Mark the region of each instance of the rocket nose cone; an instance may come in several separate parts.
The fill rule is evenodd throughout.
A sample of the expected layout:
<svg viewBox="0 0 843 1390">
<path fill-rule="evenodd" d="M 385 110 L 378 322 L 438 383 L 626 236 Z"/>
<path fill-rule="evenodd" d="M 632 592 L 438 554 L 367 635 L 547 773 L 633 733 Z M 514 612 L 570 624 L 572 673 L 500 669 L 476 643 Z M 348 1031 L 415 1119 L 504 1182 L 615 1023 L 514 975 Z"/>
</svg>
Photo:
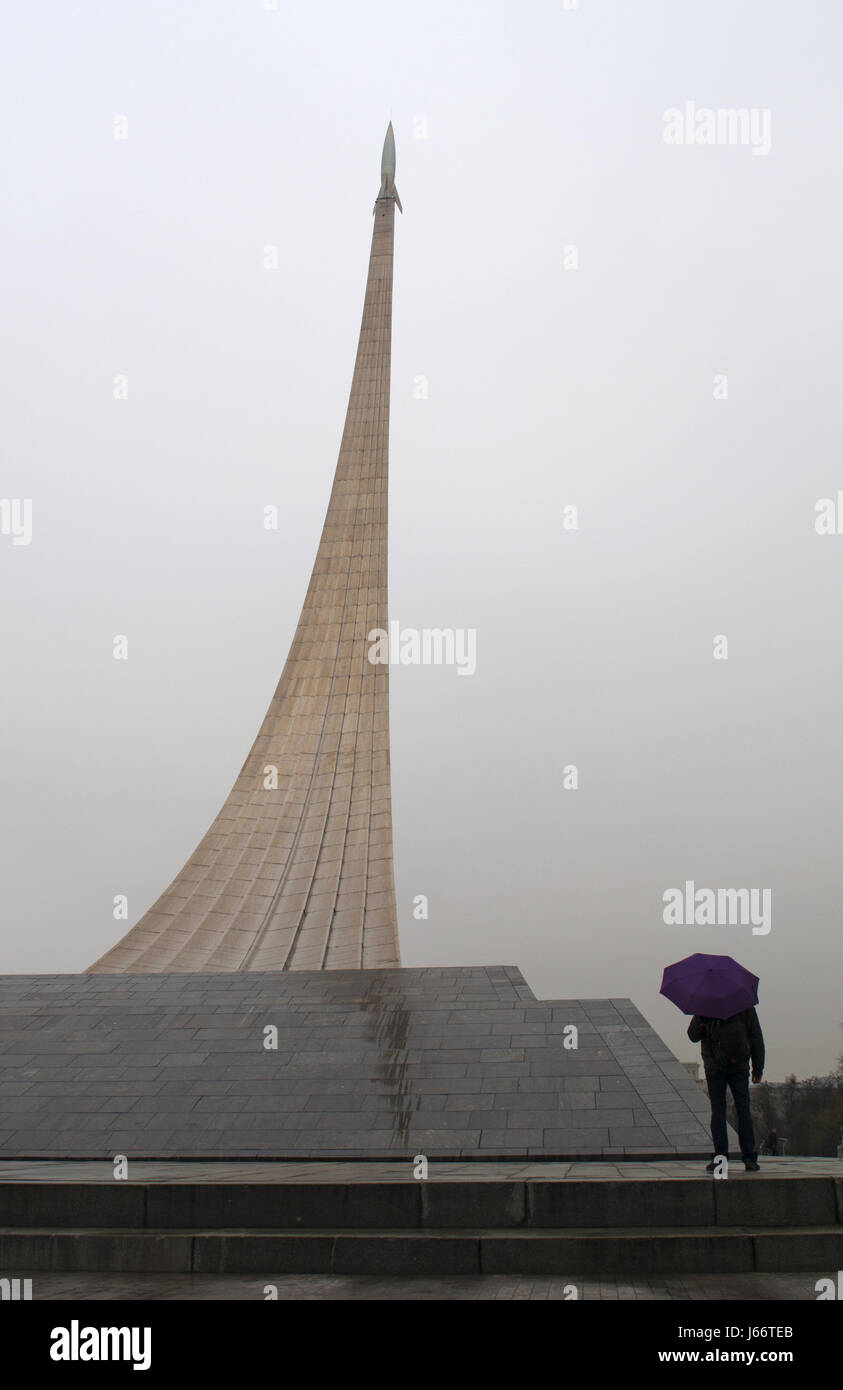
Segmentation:
<svg viewBox="0 0 843 1390">
<path fill-rule="evenodd" d="M 395 172 L 396 158 L 395 145 L 393 128 L 390 120 L 385 138 L 382 155 L 382 163 L 381 170 L 382 176 L 388 173 L 393 176 Z"/>
</svg>

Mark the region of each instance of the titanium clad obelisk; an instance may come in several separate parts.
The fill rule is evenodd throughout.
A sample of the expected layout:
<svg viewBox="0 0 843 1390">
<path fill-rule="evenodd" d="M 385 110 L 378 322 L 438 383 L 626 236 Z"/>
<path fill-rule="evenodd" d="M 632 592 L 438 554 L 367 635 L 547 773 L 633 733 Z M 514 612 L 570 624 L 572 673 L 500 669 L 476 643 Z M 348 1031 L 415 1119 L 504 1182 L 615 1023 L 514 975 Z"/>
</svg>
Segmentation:
<svg viewBox="0 0 843 1390">
<path fill-rule="evenodd" d="M 393 870 L 387 665 L 368 662 L 368 631 L 387 628 L 387 503 L 394 219 L 396 201 L 394 140 L 391 123 L 385 140 L 359 342 L 336 474 L 313 571 L 295 636 L 271 705 L 236 782 L 212 826 L 174 881 L 142 919 L 88 970 L 93 973 L 215 972 L 379 968 L 400 966 Z"/>
</svg>

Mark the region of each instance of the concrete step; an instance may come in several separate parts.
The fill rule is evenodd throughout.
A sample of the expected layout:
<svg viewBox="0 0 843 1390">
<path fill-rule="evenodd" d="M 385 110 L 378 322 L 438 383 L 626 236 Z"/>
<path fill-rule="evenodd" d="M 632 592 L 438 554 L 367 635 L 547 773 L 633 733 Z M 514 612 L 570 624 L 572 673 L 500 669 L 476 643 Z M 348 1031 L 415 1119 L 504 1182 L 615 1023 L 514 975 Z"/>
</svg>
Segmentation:
<svg viewBox="0 0 843 1390">
<path fill-rule="evenodd" d="M 0 1271 L 61 1271 L 322 1274 L 500 1273 L 597 1275 L 699 1272 L 789 1272 L 843 1267 L 843 1180 L 835 1177 L 759 1177 L 741 1174 L 723 1181 L 706 1178 L 600 1179 L 256 1182 L 102 1181 L 0 1182 Z"/>
<path fill-rule="evenodd" d="M 737 1226 L 708 1229 L 678 1227 L 556 1230 L 537 1228 L 522 1229 L 348 1230 L 333 1233 L 325 1230 L 171 1229 L 0 1229 L 0 1270 L 21 1276 L 44 1272 L 252 1273 L 270 1278 L 275 1274 L 526 1274 L 571 1276 L 698 1273 L 787 1272 L 833 1270 L 843 1266 L 843 1228 L 839 1225 L 772 1227 L 759 1231 Z"/>
<path fill-rule="evenodd" d="M 765 1177 L 741 1173 L 728 1179 L 609 1179 L 430 1181 L 205 1182 L 155 1181 L 0 1182 L 0 1228 L 180 1230 L 211 1231 L 218 1229 L 359 1231 L 369 1228 L 400 1230 L 485 1229 L 571 1230 L 579 1228 L 714 1228 L 744 1226 L 754 1229 L 829 1226 L 843 1222 L 843 1177 Z"/>
</svg>

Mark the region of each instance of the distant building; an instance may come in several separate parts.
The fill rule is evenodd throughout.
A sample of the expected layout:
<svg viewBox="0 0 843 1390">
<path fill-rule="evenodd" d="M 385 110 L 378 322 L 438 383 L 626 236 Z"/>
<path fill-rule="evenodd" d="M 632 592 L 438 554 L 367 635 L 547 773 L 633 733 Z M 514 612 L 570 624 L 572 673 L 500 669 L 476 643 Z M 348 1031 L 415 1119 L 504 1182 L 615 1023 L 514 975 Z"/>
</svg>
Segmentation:
<svg viewBox="0 0 843 1390">
<path fill-rule="evenodd" d="M 700 1076 L 700 1064 L 697 1060 L 692 1062 L 682 1062 L 681 1065 L 692 1080 L 694 1080 L 701 1089 L 707 1090 L 705 1078 Z"/>
</svg>

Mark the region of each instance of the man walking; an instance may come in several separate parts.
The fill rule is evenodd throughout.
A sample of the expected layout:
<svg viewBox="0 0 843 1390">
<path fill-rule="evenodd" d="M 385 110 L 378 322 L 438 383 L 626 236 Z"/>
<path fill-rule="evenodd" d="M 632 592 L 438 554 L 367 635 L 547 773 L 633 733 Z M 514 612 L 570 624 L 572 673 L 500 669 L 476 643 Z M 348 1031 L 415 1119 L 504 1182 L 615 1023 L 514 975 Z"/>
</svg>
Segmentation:
<svg viewBox="0 0 843 1390">
<path fill-rule="evenodd" d="M 755 1008 L 748 1008 L 726 1020 L 694 1015 L 688 1028 L 688 1037 L 693 1042 L 701 1041 L 701 1051 L 711 1105 L 711 1129 L 715 1158 L 706 1167 L 707 1173 L 715 1172 L 717 1156 L 728 1156 L 726 1112 L 727 1087 L 732 1093 L 738 1117 L 738 1132 L 742 1158 L 747 1172 L 759 1172 L 749 1097 L 749 1065 L 751 1060 L 753 1084 L 760 1082 L 763 1073 L 765 1050 L 762 1032 Z"/>
</svg>

